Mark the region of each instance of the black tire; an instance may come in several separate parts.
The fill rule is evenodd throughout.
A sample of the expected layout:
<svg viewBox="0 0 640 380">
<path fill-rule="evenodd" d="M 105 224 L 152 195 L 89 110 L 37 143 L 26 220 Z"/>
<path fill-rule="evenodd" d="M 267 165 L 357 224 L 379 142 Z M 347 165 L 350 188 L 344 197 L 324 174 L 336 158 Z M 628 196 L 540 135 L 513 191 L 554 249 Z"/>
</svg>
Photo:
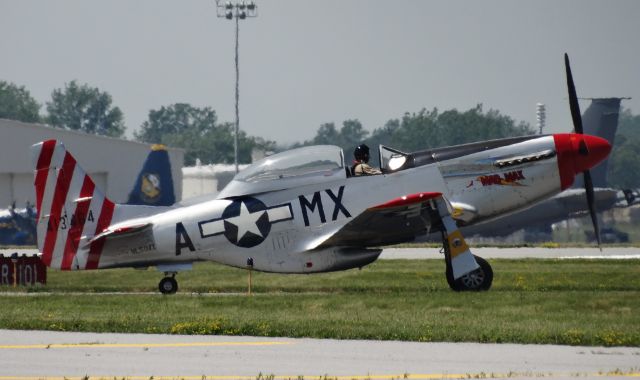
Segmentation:
<svg viewBox="0 0 640 380">
<path fill-rule="evenodd" d="M 489 290 L 492 284 L 493 276 L 493 272 L 489 263 L 483 258 L 473 255 L 480 267 L 456 280 L 453 279 L 452 269 L 450 265 L 447 265 L 446 274 L 447 281 L 451 289 L 455 291 L 484 291 Z"/>
<path fill-rule="evenodd" d="M 160 281 L 159 286 L 159 291 L 163 294 L 172 294 L 176 293 L 178 289 L 178 285 L 176 280 L 172 277 L 165 277 Z"/>
</svg>

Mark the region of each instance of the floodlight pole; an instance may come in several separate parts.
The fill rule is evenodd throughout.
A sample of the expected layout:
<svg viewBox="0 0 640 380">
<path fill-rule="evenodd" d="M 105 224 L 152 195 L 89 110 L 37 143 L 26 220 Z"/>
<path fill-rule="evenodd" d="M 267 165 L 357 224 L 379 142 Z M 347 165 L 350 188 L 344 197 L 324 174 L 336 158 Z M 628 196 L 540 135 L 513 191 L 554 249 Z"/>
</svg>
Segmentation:
<svg viewBox="0 0 640 380">
<path fill-rule="evenodd" d="M 539 130 L 539 134 L 542 135 L 545 124 L 546 118 L 546 109 L 544 104 L 542 103 L 537 103 L 536 106 L 536 114 L 537 126 Z"/>
<path fill-rule="evenodd" d="M 216 0 L 217 17 L 221 18 L 223 17 L 230 20 L 235 18 L 235 77 L 236 81 L 235 86 L 235 123 L 234 146 L 234 160 L 236 173 L 239 173 L 238 154 L 239 117 L 239 20 L 249 17 L 257 17 L 257 7 L 254 1 L 235 0 L 234 2 L 230 1 L 226 1 L 221 5 L 220 0 Z"/>
<path fill-rule="evenodd" d="M 235 172 L 238 173 L 239 171 L 238 156 L 238 145 L 239 123 L 239 17 L 235 16 L 235 75 L 236 73 L 235 80 L 236 78 L 235 87 L 235 123 L 234 146 L 234 154 Z"/>
</svg>

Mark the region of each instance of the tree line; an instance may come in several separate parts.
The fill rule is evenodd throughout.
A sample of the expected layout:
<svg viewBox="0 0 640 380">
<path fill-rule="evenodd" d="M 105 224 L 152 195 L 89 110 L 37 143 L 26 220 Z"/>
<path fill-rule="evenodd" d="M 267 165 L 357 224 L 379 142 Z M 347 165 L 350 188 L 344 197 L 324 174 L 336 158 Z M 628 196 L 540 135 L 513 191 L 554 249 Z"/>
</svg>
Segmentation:
<svg viewBox="0 0 640 380">
<path fill-rule="evenodd" d="M 124 116 L 119 107 L 113 105 L 112 98 L 108 93 L 86 84 L 81 84 L 74 80 L 65 84 L 64 88 L 54 89 L 51 95 L 51 100 L 45 103 L 46 114 L 42 116 L 39 111 L 42 106 L 33 98 L 25 87 L 4 81 L 0 81 L 0 118 L 47 124 L 64 129 L 112 137 L 123 138 L 125 133 Z M 199 158 L 202 163 L 230 163 L 234 161 L 234 124 L 227 122 L 219 122 L 215 111 L 209 107 L 199 108 L 183 103 L 177 103 L 154 110 L 150 110 L 148 118 L 134 134 L 135 141 L 164 145 L 185 149 L 185 165 L 194 165 Z M 268 151 L 274 151 L 276 147 L 274 142 L 251 136 L 241 131 L 238 138 L 238 156 L 241 163 L 251 163 L 251 153 L 256 148 Z"/>
<path fill-rule="evenodd" d="M 324 144 L 337 145 L 343 148 L 348 160 L 355 146 L 362 143 L 369 145 L 374 152 L 380 143 L 402 151 L 409 152 L 476 141 L 534 134 L 535 130 L 526 122 L 518 122 L 494 109 L 484 110 L 481 103 L 467 111 L 430 109 L 425 108 L 388 121 L 382 126 L 369 132 L 358 119 L 345 120 L 339 127 L 334 122 L 322 123 L 312 139 L 286 146 L 240 131 L 238 138 L 238 154 L 240 163 L 251 163 L 251 153 L 256 148 L 267 151 L 279 151 L 297 146 Z M 34 100 L 26 88 L 0 80 L 0 117 L 28 122 L 42 122 L 61 128 L 114 137 L 123 137 L 125 129 L 123 112 L 112 104 L 112 97 L 107 93 L 89 85 L 71 81 L 62 88 L 53 90 L 50 101 L 45 103 L 46 115 L 40 115 L 41 104 Z M 138 142 L 157 143 L 185 149 L 185 165 L 194 165 L 197 159 L 204 163 L 230 163 L 234 161 L 234 123 L 218 121 L 216 111 L 209 107 L 199 108 L 185 103 L 176 103 L 149 111 L 149 117 L 133 135 Z M 609 181 L 611 186 L 621 188 L 640 188 L 640 168 L 635 164 L 640 152 L 640 115 L 634 115 L 626 108 L 620 113 L 618 133 L 609 166 Z"/>
<path fill-rule="evenodd" d="M 308 145 L 325 144 L 340 145 L 348 156 L 358 144 L 363 143 L 374 149 L 380 144 L 389 146 L 402 151 L 410 152 L 477 141 L 534 134 L 535 132 L 528 123 L 523 122 L 517 123 L 511 118 L 501 114 L 496 110 L 483 111 L 483 104 L 479 104 L 474 108 L 461 112 L 455 109 L 441 112 L 436 108 L 429 110 L 424 108 L 414 113 L 406 113 L 399 119 L 392 119 L 386 122 L 384 126 L 375 129 L 370 134 L 357 119 L 344 121 L 341 128 L 337 129 L 334 123 L 326 123 L 320 126 L 314 138 L 298 145 Z"/>
</svg>

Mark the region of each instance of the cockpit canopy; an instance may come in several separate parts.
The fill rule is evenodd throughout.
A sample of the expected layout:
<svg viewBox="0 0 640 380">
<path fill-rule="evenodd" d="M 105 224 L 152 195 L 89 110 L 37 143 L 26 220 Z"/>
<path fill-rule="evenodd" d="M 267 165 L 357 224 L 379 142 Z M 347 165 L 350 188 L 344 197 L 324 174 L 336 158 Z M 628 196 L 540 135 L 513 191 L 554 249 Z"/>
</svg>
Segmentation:
<svg viewBox="0 0 640 380">
<path fill-rule="evenodd" d="M 412 166 L 413 162 L 411 155 L 389 147 L 380 144 L 379 149 L 379 156 L 382 173 L 389 173 L 401 170 L 403 170 Z"/>
<path fill-rule="evenodd" d="M 293 149 L 267 157 L 254 163 L 236 175 L 232 181 L 220 194 L 218 198 L 227 198 L 261 192 L 278 190 L 293 187 L 332 181 L 345 178 L 346 174 L 342 149 L 336 146 L 324 145 L 318 145 Z"/>
<path fill-rule="evenodd" d="M 329 172 L 344 168 L 344 161 L 341 148 L 334 146 L 322 145 L 320 146 L 312 146 L 295 149 L 271 156 L 265 158 L 255 163 L 239 173 L 234 179 L 235 180 L 252 183 L 256 182 L 269 181 L 277 179 L 315 175 L 320 174 L 325 175 Z"/>
<path fill-rule="evenodd" d="M 254 163 L 236 175 L 217 197 L 220 198 L 227 198 L 259 193 L 269 191 L 273 191 L 308 185 L 328 182 L 343 179 L 350 173 L 350 168 L 345 168 L 344 155 L 340 147 L 329 145 L 317 145 L 293 149 L 267 157 Z M 378 150 L 382 173 L 391 173 L 413 167 L 413 159 L 411 155 L 381 145 Z"/>
</svg>

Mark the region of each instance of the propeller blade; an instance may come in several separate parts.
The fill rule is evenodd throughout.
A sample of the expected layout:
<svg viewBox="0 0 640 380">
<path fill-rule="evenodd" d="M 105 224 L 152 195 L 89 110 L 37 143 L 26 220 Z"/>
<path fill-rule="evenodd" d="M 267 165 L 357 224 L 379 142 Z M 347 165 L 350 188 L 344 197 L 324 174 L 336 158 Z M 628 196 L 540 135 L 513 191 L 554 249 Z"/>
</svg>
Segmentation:
<svg viewBox="0 0 640 380">
<path fill-rule="evenodd" d="M 583 128 L 581 114 L 575 87 L 571 71 L 568 54 L 565 53 L 564 57 L 565 61 L 566 74 L 570 108 L 575 132 L 579 134 L 583 134 Z"/>
<path fill-rule="evenodd" d="M 595 200 L 593 184 L 589 170 L 586 170 L 583 174 L 586 194 L 589 210 L 596 238 L 600 251 L 602 251 L 601 242 L 600 230 L 598 225 L 597 214 L 595 207 Z"/>
<path fill-rule="evenodd" d="M 564 56 L 566 73 L 570 107 L 575 133 L 579 134 L 583 134 L 583 130 L 582 119 L 575 87 L 571 71 L 568 54 L 566 52 Z M 584 183 L 587 199 L 589 211 L 598 245 L 598 246 L 602 252 L 600 231 L 599 229 L 595 204 L 594 188 L 589 170 L 583 172 Z M 579 148 L 579 154 L 586 156 L 590 153 L 586 145 L 583 140 Z"/>
</svg>

